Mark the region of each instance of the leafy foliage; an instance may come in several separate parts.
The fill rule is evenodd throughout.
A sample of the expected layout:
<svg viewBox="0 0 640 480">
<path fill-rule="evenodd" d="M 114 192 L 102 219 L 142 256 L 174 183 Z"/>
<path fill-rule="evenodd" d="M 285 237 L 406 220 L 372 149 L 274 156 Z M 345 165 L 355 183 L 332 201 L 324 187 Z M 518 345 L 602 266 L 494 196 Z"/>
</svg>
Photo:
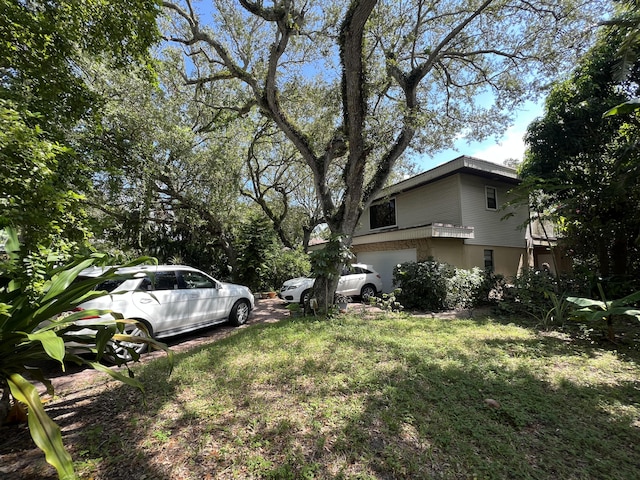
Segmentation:
<svg viewBox="0 0 640 480">
<path fill-rule="evenodd" d="M 37 126 L 31 126 L 39 120 L 40 116 L 18 111 L 11 101 L 0 100 L 0 228 L 13 227 L 20 227 L 22 237 L 28 244 L 29 250 L 36 249 L 38 245 L 51 245 L 63 248 L 63 238 L 69 242 L 83 240 L 83 208 L 80 202 L 82 197 L 69 188 L 66 178 L 61 178 L 61 171 L 59 167 L 59 158 L 69 154 L 69 149 L 47 139 L 46 134 Z"/>
<path fill-rule="evenodd" d="M 484 284 L 485 278 L 481 269 L 476 266 L 470 270 L 455 268 L 452 276 L 447 281 L 447 294 L 445 303 L 448 308 L 470 308 L 478 304 L 478 299 L 481 288 Z"/>
<path fill-rule="evenodd" d="M 369 304 L 381 309 L 384 312 L 392 313 L 396 313 L 400 312 L 404 310 L 404 306 L 397 300 L 397 296 L 401 293 L 401 288 L 396 288 L 390 293 L 382 293 L 381 296 L 373 296 L 369 298 Z"/>
<path fill-rule="evenodd" d="M 99 58 L 114 68 L 148 60 L 148 47 L 160 40 L 155 18 L 160 11 L 157 3 L 144 0 L 118 0 L 107 2 L 99 0 L 90 0 L 79 2 L 68 0 L 18 2 L 11 0 L 0 0 L 0 10 L 4 13 L 0 17 L 0 98 L 12 99 L 24 109 L 42 114 L 44 129 L 59 138 L 62 131 L 82 118 L 90 116 L 95 105 L 96 97 L 86 89 L 81 69 L 82 61 L 86 56 Z"/>
<path fill-rule="evenodd" d="M 405 307 L 436 311 L 446 310 L 447 306 L 447 279 L 452 276 L 454 270 L 452 266 L 432 260 L 422 262 L 408 262 L 397 265 L 394 269 L 394 284 L 401 289 L 398 299 Z"/>
<path fill-rule="evenodd" d="M 408 262 L 397 265 L 394 269 L 394 282 L 398 287 L 397 299 L 406 307 L 434 311 L 459 308 L 470 308 L 480 305 L 496 303 L 504 286 L 503 277 L 487 271 L 483 271 L 477 267 L 470 270 L 457 268 L 432 259 L 422 262 Z"/>
<path fill-rule="evenodd" d="M 311 271 L 315 274 L 316 278 L 314 285 L 314 297 L 318 300 L 318 304 L 321 310 L 328 311 L 329 307 L 334 302 L 335 292 L 341 272 L 345 265 L 353 261 L 354 256 L 348 247 L 350 240 L 343 235 L 337 234 L 331 234 L 326 244 L 320 249 L 312 251 L 310 256 L 311 266 Z"/>
<path fill-rule="evenodd" d="M 15 399 L 27 405 L 29 409 L 28 421 L 31 434 L 37 446 L 45 452 L 47 461 L 57 469 L 60 478 L 74 478 L 71 458 L 64 448 L 59 428 L 46 414 L 33 381 L 38 381 L 46 385 L 48 393 L 53 394 L 52 385 L 44 376 L 40 369 L 41 362 L 53 360 L 59 363 L 64 372 L 66 361 L 72 361 L 102 371 L 123 382 L 135 387 L 142 388 L 131 372 L 125 375 L 100 363 L 105 356 L 119 364 L 124 362 L 116 353 L 116 348 L 123 347 L 128 350 L 132 359 L 136 360 L 140 357 L 133 349 L 120 342 L 146 342 L 166 350 L 165 346 L 151 339 L 143 339 L 123 333 L 125 324 L 133 321 L 122 319 L 110 322 L 85 323 L 81 327 L 74 324 L 77 320 L 109 312 L 95 310 L 73 311 L 82 302 L 104 295 L 105 291 L 96 291 L 95 287 L 106 279 L 116 277 L 116 268 L 109 269 L 100 277 L 76 281 L 78 274 L 87 267 L 98 264 L 104 264 L 108 259 L 105 255 L 95 254 L 88 258 L 82 258 L 60 266 L 48 265 L 43 275 L 44 281 L 39 292 L 28 292 L 23 288 L 31 283 L 19 267 L 21 260 L 17 236 L 14 230 L 10 230 L 6 246 L 8 257 L 1 266 L 0 275 L 2 282 L 0 289 L 0 388 L 4 393 L 3 400 L 8 401 L 7 389 Z M 151 261 L 149 258 L 141 258 L 128 265 Z M 78 334 L 84 328 L 94 332 Z M 74 344 L 73 350 L 68 344 L 71 340 Z M 6 403 L 2 409 L 6 415 Z"/>
<path fill-rule="evenodd" d="M 238 255 L 236 278 L 255 292 L 264 291 L 272 291 L 280 287 L 285 280 L 295 277 L 308 275 L 310 267 L 308 256 L 302 250 L 286 248 L 281 244 L 270 220 L 260 215 L 252 215 L 247 222 L 240 225 L 235 247 Z"/>
<path fill-rule="evenodd" d="M 611 300 L 607 300 L 602 286 L 598 285 L 600 295 L 602 300 L 598 300 L 582 297 L 568 297 L 567 301 L 578 307 L 573 313 L 575 317 L 590 322 L 606 319 L 609 330 L 609 340 L 615 341 L 613 326 L 613 318 L 616 316 L 629 316 L 640 320 L 640 310 L 637 305 L 640 300 L 640 292 L 636 292 L 623 298 Z"/>
<path fill-rule="evenodd" d="M 626 117 L 618 116 L 603 118 L 603 114 L 610 108 L 638 94 L 638 66 L 633 67 L 627 80 L 619 81 L 614 74 L 614 65 L 621 34 L 605 30 L 600 36 L 597 43 L 581 61 L 567 80 L 555 84 L 546 102 L 545 116 L 529 125 L 526 141 L 529 147 L 521 172 L 524 181 L 520 188 L 528 193 L 527 201 L 534 200 L 540 204 L 536 209 L 560 226 L 564 248 L 577 263 L 594 265 L 596 273 L 603 276 L 631 274 L 640 270 L 640 252 L 637 241 L 640 224 L 640 163 L 638 155 L 637 140 L 639 123 L 635 116 Z"/>
</svg>

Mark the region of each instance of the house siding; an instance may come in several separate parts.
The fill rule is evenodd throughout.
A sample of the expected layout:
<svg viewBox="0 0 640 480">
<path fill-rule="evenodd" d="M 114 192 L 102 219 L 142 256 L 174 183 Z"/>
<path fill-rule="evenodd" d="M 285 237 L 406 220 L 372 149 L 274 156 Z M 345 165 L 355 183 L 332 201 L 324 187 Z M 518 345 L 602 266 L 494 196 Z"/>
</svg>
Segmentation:
<svg viewBox="0 0 640 480">
<path fill-rule="evenodd" d="M 462 239 L 439 239 L 433 238 L 426 239 L 407 240 L 358 245 L 352 247 L 353 253 L 357 255 L 363 252 L 373 252 L 394 251 L 406 249 L 415 249 L 417 262 L 421 262 L 433 258 L 440 262 L 449 264 L 458 268 L 469 269 L 476 267 L 484 269 L 484 249 L 493 250 L 494 264 L 494 272 L 511 278 L 521 269 L 526 266 L 526 253 L 523 248 L 511 247 L 503 247 L 492 245 L 466 245 Z"/>
<path fill-rule="evenodd" d="M 474 227 L 475 234 L 473 239 L 467 239 L 466 243 L 470 245 L 486 245 L 526 248 L 525 232 L 521 226 L 526 222 L 527 216 L 526 208 L 515 209 L 511 208 L 506 209 L 502 208 L 510 197 L 508 193 L 512 186 L 499 181 L 482 178 L 466 174 L 460 176 L 461 188 L 462 215 L 461 224 Z M 497 191 L 498 208 L 494 210 L 486 209 L 485 186 L 495 187 Z M 510 213 L 514 214 L 507 218 L 503 218 Z"/>
<path fill-rule="evenodd" d="M 371 230 L 369 226 L 369 209 L 363 213 L 360 224 L 354 235 L 352 249 L 355 254 L 369 252 L 389 252 L 390 257 L 394 252 L 413 251 L 418 262 L 432 258 L 464 269 L 485 268 L 485 250 L 493 251 L 493 268 L 495 272 L 510 277 L 515 276 L 527 263 L 527 242 L 524 229 L 520 227 L 526 223 L 528 213 L 526 208 L 513 209 L 503 208 L 509 197 L 509 190 L 518 183 L 517 174 L 513 169 L 470 157 L 460 157 L 445 164 L 389 187 L 379 198 L 380 201 L 395 198 L 396 212 L 396 225 L 386 228 Z M 493 187 L 496 191 L 497 209 L 488 209 L 486 203 L 486 187 Z M 372 255 L 364 255 L 369 258 L 377 258 Z"/>
<path fill-rule="evenodd" d="M 439 222 L 457 225 L 461 225 L 462 218 L 461 209 L 459 175 L 454 175 L 429 184 L 428 188 L 422 188 L 408 191 L 387 198 L 395 198 L 396 204 L 396 227 L 402 229 Z M 358 236 L 377 232 L 385 229 L 370 230 L 370 210 L 366 209 L 361 217 L 358 227 L 355 232 L 354 236 Z"/>
<path fill-rule="evenodd" d="M 403 228 L 429 224 L 437 222 L 461 225 L 462 218 L 461 214 L 460 193 L 459 176 L 455 175 L 432 183 L 428 187 L 409 191 L 396 197 L 396 203 L 398 222 L 398 227 Z"/>
</svg>

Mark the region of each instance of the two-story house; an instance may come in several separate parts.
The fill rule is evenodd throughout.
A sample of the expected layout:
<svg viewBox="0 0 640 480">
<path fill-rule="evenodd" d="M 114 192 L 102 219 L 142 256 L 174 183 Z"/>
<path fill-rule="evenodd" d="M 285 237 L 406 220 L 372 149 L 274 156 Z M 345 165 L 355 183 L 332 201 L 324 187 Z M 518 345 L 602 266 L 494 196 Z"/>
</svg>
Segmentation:
<svg viewBox="0 0 640 480">
<path fill-rule="evenodd" d="M 520 182 L 516 171 L 511 168 L 471 157 L 462 156 L 437 167 L 391 186 L 381 192 L 361 218 L 353 239 L 352 250 L 359 263 L 371 264 L 381 274 L 385 291 L 391 291 L 393 284 L 393 269 L 396 264 L 409 261 L 424 261 L 430 257 L 467 270 L 473 267 L 490 268 L 506 276 L 515 276 L 526 264 L 535 265 L 530 242 L 527 249 L 526 221 L 528 217 L 527 207 L 503 209 L 509 197 L 508 191 Z"/>
</svg>

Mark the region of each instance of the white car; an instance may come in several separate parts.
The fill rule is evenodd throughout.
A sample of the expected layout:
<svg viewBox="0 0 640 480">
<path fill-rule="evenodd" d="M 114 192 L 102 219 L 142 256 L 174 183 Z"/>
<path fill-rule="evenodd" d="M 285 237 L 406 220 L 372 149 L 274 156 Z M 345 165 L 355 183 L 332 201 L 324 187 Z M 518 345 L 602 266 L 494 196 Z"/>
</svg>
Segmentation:
<svg viewBox="0 0 640 480">
<path fill-rule="evenodd" d="M 382 288 L 382 280 L 379 274 L 375 271 L 371 265 L 359 264 L 353 264 L 344 268 L 339 279 L 336 293 L 348 296 L 360 296 L 365 303 L 369 297 L 374 296 L 381 292 Z M 278 295 L 282 299 L 291 303 L 305 303 L 310 297 L 315 280 L 315 278 L 310 276 L 291 279 L 284 282 Z"/>
<path fill-rule="evenodd" d="M 110 279 L 97 286 L 95 290 L 107 290 L 109 294 L 80 304 L 77 310 L 88 309 L 108 310 L 122 314 L 124 318 L 137 320 L 144 324 L 152 338 L 159 339 L 226 322 L 239 326 L 246 322 L 254 305 L 254 296 L 247 287 L 218 281 L 201 271 L 191 267 L 175 265 L 133 266 L 120 269 L 116 273 L 129 276 L 125 279 Z M 101 268 L 93 268 L 82 271 L 78 278 L 98 277 L 105 269 Z M 135 335 L 147 335 L 143 330 L 131 327 L 124 330 Z M 144 343 L 132 345 L 138 353 L 144 352 L 148 346 Z M 77 325 L 96 323 L 96 318 L 76 321 Z M 114 318 L 105 314 L 105 322 Z"/>
</svg>

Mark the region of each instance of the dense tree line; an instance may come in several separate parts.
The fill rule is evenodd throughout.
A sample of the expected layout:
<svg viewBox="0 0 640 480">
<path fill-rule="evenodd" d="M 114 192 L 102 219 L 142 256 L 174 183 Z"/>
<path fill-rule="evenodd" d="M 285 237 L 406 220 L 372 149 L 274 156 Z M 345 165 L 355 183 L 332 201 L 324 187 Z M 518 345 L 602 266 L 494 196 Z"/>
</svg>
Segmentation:
<svg viewBox="0 0 640 480">
<path fill-rule="evenodd" d="M 563 247 L 576 264 L 604 277 L 637 274 L 640 267 L 640 168 L 638 142 L 640 123 L 636 112 L 611 116 L 605 114 L 614 107 L 639 96 L 640 68 L 637 58 L 623 57 L 621 47 L 629 37 L 629 28 L 614 24 L 606 25 L 598 34 L 598 41 L 582 59 L 568 78 L 554 85 L 546 101 L 545 115 L 529 126 L 527 136 L 528 152 L 521 172 L 525 180 L 523 187 L 534 203 L 537 210 L 548 218 L 552 218 L 560 228 Z"/>
</svg>

